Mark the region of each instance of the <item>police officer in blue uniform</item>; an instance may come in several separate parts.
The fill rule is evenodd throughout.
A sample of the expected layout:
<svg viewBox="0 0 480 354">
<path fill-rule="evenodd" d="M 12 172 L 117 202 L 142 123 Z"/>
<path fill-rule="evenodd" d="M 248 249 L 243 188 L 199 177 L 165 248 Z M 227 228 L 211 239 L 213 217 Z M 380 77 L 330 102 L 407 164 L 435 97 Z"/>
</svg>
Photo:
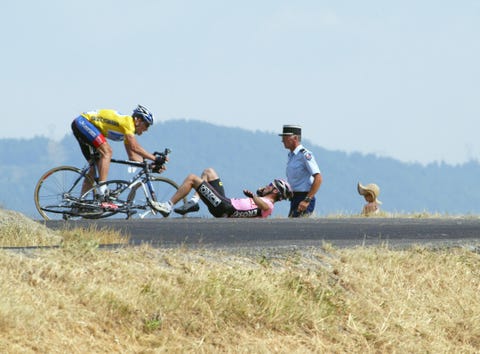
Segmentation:
<svg viewBox="0 0 480 354">
<path fill-rule="evenodd" d="M 291 200 L 291 204 L 289 213 L 289 217 L 303 217 L 311 215 L 314 211 L 316 199 L 315 195 L 319 189 L 322 182 L 322 176 L 319 168 L 312 153 L 301 145 L 301 127 L 297 125 L 283 125 L 283 132 L 279 134 L 286 149 L 290 150 L 288 157 L 286 172 L 288 182 L 293 190 L 293 197 Z"/>
</svg>

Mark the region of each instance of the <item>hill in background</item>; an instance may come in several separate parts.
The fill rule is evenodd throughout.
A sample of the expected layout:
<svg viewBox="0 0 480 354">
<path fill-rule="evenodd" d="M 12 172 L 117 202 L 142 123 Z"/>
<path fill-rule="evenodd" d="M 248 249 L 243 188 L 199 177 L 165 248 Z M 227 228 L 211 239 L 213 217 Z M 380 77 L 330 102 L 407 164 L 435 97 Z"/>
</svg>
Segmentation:
<svg viewBox="0 0 480 354">
<path fill-rule="evenodd" d="M 323 175 L 323 183 L 318 194 L 316 213 L 321 216 L 331 214 L 358 214 L 363 204 L 363 200 L 356 192 L 356 182 L 369 183 L 374 182 L 380 185 L 384 211 L 406 213 L 425 212 L 448 214 L 480 214 L 480 191 L 477 187 L 477 180 L 480 173 L 480 164 L 473 161 L 465 164 L 453 166 L 442 163 L 434 163 L 427 165 L 403 163 L 393 159 L 355 153 L 349 154 L 338 151 L 330 151 L 314 145 L 304 138 L 303 144 L 314 153 Z M 172 151 L 165 176 L 181 183 L 186 175 L 193 172 L 199 175 L 205 167 L 215 167 L 225 184 L 227 197 L 241 197 L 244 187 L 253 190 L 277 177 L 285 177 L 286 151 L 278 134 L 218 126 L 196 120 L 173 120 L 156 124 L 145 134 L 137 138 L 148 151 L 161 151 L 168 146 Z M 73 136 L 68 135 L 59 142 L 40 137 L 29 139 L 0 139 L 0 161 L 2 168 L 0 179 L 0 204 L 5 208 L 18 211 L 34 218 L 38 218 L 33 201 L 33 190 L 38 179 L 47 169 L 60 165 L 83 166 L 85 162 Z M 277 203 L 273 216 L 287 216 L 288 202 Z M 114 158 L 126 158 L 122 144 L 113 142 Z M 112 169 L 110 177 L 115 178 L 118 172 Z"/>
</svg>

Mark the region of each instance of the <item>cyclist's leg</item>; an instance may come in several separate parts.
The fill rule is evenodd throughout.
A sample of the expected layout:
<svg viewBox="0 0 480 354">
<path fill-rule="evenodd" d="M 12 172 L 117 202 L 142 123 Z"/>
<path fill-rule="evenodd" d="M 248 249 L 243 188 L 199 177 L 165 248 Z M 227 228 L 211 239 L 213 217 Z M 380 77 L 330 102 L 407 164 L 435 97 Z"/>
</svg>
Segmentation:
<svg viewBox="0 0 480 354">
<path fill-rule="evenodd" d="M 225 192 L 224 188 L 223 183 L 220 178 L 219 178 L 212 180 L 208 181 L 208 182 L 210 185 L 220 196 L 225 197 Z"/>
<path fill-rule="evenodd" d="M 112 150 L 106 139 L 96 127 L 83 116 L 78 116 L 72 123 L 72 130 L 75 137 L 79 143 L 82 153 L 87 160 L 90 161 L 94 158 L 94 152 L 96 151 L 100 154 L 96 162 L 98 170 L 98 182 L 104 182 L 107 178 L 112 154 Z M 92 178 L 91 180 L 95 180 L 95 169 L 91 167 L 89 174 Z M 89 190 L 92 186 L 84 185 L 83 192 Z"/>
<path fill-rule="evenodd" d="M 225 196 L 223 185 L 216 171 L 212 168 L 208 168 L 204 169 L 200 177 L 201 180 L 209 182 L 214 181 L 220 181 L 213 186 L 222 196 Z M 195 193 L 190 200 L 191 201 L 195 203 L 199 203 L 200 197 L 197 191 L 195 191 Z M 199 186 L 201 182 L 199 182 L 197 186 L 193 186 L 195 189 Z M 184 197 L 188 194 L 189 190 L 186 195 Z M 172 201 L 173 203 L 173 198 Z"/>
<path fill-rule="evenodd" d="M 216 217 L 222 217 L 230 215 L 234 210 L 230 200 L 223 195 L 217 189 L 219 185 L 220 179 L 216 179 L 211 185 L 209 182 L 203 181 L 196 189 L 199 194 L 201 200 L 205 203 L 209 210 L 212 215 Z M 221 187 L 222 192 L 224 187 Z"/>
<path fill-rule="evenodd" d="M 90 127 L 91 123 L 88 122 L 83 116 L 79 116 L 72 122 L 71 127 L 74 136 L 79 144 L 81 151 L 83 155 L 87 161 L 91 160 L 93 156 L 92 149 L 95 149 L 91 141 L 90 136 L 86 131 L 85 126 L 89 126 L 89 129 L 95 129 L 98 133 L 98 129 L 95 127 Z"/>
<path fill-rule="evenodd" d="M 106 141 L 97 147 L 97 151 L 99 152 L 99 158 L 97 162 L 99 177 L 99 182 L 103 182 L 107 180 L 110 164 L 113 152 L 111 147 L 109 143 Z"/>
<path fill-rule="evenodd" d="M 200 177 L 194 174 L 189 174 L 183 182 L 179 187 L 176 193 L 172 196 L 170 200 L 173 205 L 187 196 L 193 188 L 197 188 L 203 181 Z"/>
<path fill-rule="evenodd" d="M 80 116 L 74 120 L 71 125 L 72 132 L 78 143 L 82 153 L 85 159 L 90 162 L 94 157 L 94 153 L 95 149 L 89 140 L 88 136 L 86 136 L 81 128 L 83 126 L 85 118 Z M 84 179 L 81 191 L 82 195 L 93 187 L 92 182 L 96 180 L 95 170 L 93 166 L 89 170 L 88 174 L 90 177 L 90 179 Z"/>
<path fill-rule="evenodd" d="M 81 193 L 82 191 L 82 195 L 92 188 L 96 179 L 96 175 L 95 168 L 93 165 L 89 170 L 88 175 L 91 178 L 83 180 L 82 188 Z"/>
<path fill-rule="evenodd" d="M 219 179 L 219 177 L 216 171 L 212 168 L 207 168 L 205 169 L 204 169 L 201 175 L 201 179 L 206 181 L 209 182 L 213 180 Z"/>
<path fill-rule="evenodd" d="M 197 190 L 203 181 L 210 182 L 214 182 L 212 186 L 221 196 L 225 196 L 223 185 L 216 171 L 212 168 L 206 168 L 202 173 L 200 177 L 194 174 L 190 174 L 184 181 L 177 191 L 171 199 L 172 204 L 175 205 L 179 201 L 187 196 L 190 192 L 193 189 Z M 198 195 L 198 191 L 196 191 L 196 195 Z"/>
</svg>

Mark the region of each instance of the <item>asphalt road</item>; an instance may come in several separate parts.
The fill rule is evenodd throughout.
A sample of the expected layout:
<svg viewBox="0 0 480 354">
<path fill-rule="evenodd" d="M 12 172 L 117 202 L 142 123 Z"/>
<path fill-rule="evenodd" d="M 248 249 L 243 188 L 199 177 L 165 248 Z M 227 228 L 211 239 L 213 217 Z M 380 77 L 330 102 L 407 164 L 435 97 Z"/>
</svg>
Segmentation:
<svg viewBox="0 0 480 354">
<path fill-rule="evenodd" d="M 428 218 L 423 219 L 405 218 L 332 218 L 288 219 L 279 218 L 265 219 L 226 219 L 204 218 L 176 218 L 137 220 L 124 220 L 114 219 L 87 221 L 48 221 L 44 223 L 49 227 L 55 229 L 70 227 L 85 227 L 93 224 L 100 228 L 105 227 L 121 231 L 130 236 L 131 243 L 135 245 L 147 243 L 157 247 L 174 247 L 178 246 L 216 248 L 245 247 L 320 247 L 325 242 L 339 248 L 346 247 L 382 245 L 394 248 L 415 245 L 425 245 L 430 247 L 467 246 L 477 247 L 480 243 L 480 218 Z"/>
</svg>

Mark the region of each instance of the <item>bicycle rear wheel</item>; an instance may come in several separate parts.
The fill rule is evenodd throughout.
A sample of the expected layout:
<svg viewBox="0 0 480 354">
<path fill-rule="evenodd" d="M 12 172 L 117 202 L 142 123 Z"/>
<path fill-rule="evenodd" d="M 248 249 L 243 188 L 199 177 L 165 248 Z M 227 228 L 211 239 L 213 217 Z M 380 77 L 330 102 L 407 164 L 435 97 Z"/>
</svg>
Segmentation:
<svg viewBox="0 0 480 354">
<path fill-rule="evenodd" d="M 82 171 L 78 168 L 70 166 L 62 166 L 51 169 L 42 175 L 36 185 L 34 193 L 34 197 L 35 205 L 42 218 L 46 220 L 55 220 L 66 219 L 76 215 L 71 209 L 75 207 L 76 203 L 81 197 L 82 186 L 84 181 L 93 185 L 93 179 L 88 175 L 82 175 Z"/>
<path fill-rule="evenodd" d="M 147 200 L 147 193 L 142 189 L 143 184 L 139 183 L 132 187 L 132 189 L 128 196 L 128 201 L 137 212 L 134 217 L 146 218 L 163 217 L 161 214 L 152 210 Z M 158 176 L 149 177 L 153 187 L 157 201 L 165 201 L 170 199 L 178 189 L 177 183 L 167 178 Z M 182 200 L 186 203 L 186 197 Z"/>
</svg>

